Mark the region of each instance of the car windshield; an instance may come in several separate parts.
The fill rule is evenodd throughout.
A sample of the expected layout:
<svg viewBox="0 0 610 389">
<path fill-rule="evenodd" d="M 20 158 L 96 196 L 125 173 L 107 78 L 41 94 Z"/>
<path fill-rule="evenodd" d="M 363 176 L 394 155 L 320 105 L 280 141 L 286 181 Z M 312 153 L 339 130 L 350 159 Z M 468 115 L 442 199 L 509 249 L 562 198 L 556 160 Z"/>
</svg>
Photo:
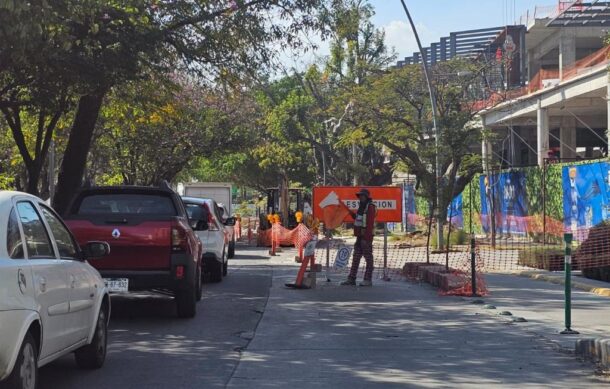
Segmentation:
<svg viewBox="0 0 610 389">
<path fill-rule="evenodd" d="M 148 215 L 158 215 L 171 216 L 176 215 L 176 209 L 170 197 L 156 194 L 146 194 L 135 193 L 131 194 L 102 194 L 90 195 L 83 198 L 78 209 L 78 214 L 83 215 L 107 214 Z"/>
</svg>

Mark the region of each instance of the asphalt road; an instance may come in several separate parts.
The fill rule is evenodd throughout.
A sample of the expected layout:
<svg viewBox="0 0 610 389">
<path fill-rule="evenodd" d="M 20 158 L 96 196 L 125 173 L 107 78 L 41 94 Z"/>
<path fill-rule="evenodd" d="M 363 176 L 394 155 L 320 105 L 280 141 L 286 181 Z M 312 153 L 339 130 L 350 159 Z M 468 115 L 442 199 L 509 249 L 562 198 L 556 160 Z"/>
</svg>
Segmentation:
<svg viewBox="0 0 610 389">
<path fill-rule="evenodd" d="M 81 370 L 75 364 L 71 354 L 42 368 L 40 374 L 41 389 L 74 388 L 82 389 L 111 388 L 198 388 L 225 387 L 236 369 L 240 356 L 240 351 L 248 345 L 259 322 L 266 303 L 271 283 L 271 271 L 264 250 L 238 248 L 236 258 L 230 261 L 229 275 L 220 284 L 205 283 L 204 299 L 198 304 L 198 315 L 193 319 L 180 319 L 176 317 L 172 298 L 156 295 L 145 294 L 133 296 L 113 298 L 111 322 L 109 330 L 109 352 L 104 368 L 93 371 Z"/>
<path fill-rule="evenodd" d="M 230 274 L 221 284 L 205 284 L 205 294 L 194 320 L 176 319 L 172 300 L 162 296 L 141 295 L 114 299 L 108 360 L 102 370 L 90 371 L 78 369 L 70 355 L 41 369 L 41 389 L 154 388 L 278 388 L 282 389 L 337 388 L 511 388 L 594 388 L 608 386 L 608 378 L 594 375 L 594 365 L 580 362 L 566 350 L 560 351 L 538 315 L 545 308 L 538 306 L 516 312 L 529 319 L 529 323 L 517 324 L 463 298 L 441 296 L 432 288 L 398 279 L 388 283 L 375 278 L 373 288 L 343 287 L 338 284 L 345 274 L 329 274 L 333 282 L 325 282 L 325 277 L 319 275 L 317 288 L 312 290 L 286 289 L 283 284 L 295 281 L 294 250 L 289 250 L 269 260 L 264 249 L 241 249 L 230 265 Z M 509 279 L 502 286 L 493 277 L 489 280 L 494 286 L 490 301 L 514 310 L 520 309 L 519 301 L 536 299 L 532 296 L 507 295 L 505 289 L 522 289 L 522 279 Z M 540 294 L 545 284 L 534 284 L 526 287 L 543 301 L 555 301 L 554 295 Z"/>
</svg>

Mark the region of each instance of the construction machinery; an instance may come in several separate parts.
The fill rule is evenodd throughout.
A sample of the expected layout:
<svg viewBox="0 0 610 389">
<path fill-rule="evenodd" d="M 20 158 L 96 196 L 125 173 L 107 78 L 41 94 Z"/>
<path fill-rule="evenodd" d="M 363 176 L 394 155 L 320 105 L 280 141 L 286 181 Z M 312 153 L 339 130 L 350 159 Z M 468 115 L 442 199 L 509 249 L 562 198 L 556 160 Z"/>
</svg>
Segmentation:
<svg viewBox="0 0 610 389">
<path fill-rule="evenodd" d="M 303 212 L 304 206 L 304 190 L 297 188 L 280 187 L 276 188 L 266 188 L 267 200 L 266 214 L 279 214 L 283 225 L 288 228 L 294 228 L 298 224 L 295 217 L 295 213 L 299 211 Z M 267 220 L 266 215 L 262 215 L 261 221 Z"/>
</svg>

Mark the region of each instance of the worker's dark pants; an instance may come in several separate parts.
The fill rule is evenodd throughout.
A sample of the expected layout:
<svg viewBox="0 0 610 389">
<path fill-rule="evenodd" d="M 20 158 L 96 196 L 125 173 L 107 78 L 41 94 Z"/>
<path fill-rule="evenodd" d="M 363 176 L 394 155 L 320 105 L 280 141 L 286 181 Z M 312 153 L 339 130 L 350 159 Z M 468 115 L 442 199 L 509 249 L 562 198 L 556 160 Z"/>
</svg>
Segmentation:
<svg viewBox="0 0 610 389">
<path fill-rule="evenodd" d="M 357 240 L 354 246 L 353 259 L 351 269 L 349 276 L 350 279 L 356 279 L 358 270 L 360 263 L 362 257 L 364 256 L 366 263 L 366 267 L 364 276 L 364 280 L 372 280 L 374 265 L 373 250 L 372 241 L 366 241 L 361 238 L 357 238 Z"/>
</svg>

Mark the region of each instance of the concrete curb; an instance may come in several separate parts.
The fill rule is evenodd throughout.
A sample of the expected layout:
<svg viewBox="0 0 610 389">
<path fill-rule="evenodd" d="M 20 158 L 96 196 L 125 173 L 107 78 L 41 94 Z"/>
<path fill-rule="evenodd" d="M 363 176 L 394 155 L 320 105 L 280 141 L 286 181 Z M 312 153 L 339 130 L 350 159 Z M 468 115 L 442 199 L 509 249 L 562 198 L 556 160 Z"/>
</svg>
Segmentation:
<svg viewBox="0 0 610 389">
<path fill-rule="evenodd" d="M 610 369 L 610 338 L 584 338 L 576 341 L 575 350 L 576 355 L 583 358 L 600 364 L 603 369 Z"/>
<path fill-rule="evenodd" d="M 520 271 L 513 273 L 519 276 L 548 282 L 556 284 L 565 285 L 565 281 L 564 277 L 528 271 Z M 586 282 L 576 281 L 573 277 L 572 282 L 572 287 L 595 294 L 601 296 L 606 297 L 610 297 L 610 287 L 608 288 L 600 287 L 588 284 Z"/>
</svg>

